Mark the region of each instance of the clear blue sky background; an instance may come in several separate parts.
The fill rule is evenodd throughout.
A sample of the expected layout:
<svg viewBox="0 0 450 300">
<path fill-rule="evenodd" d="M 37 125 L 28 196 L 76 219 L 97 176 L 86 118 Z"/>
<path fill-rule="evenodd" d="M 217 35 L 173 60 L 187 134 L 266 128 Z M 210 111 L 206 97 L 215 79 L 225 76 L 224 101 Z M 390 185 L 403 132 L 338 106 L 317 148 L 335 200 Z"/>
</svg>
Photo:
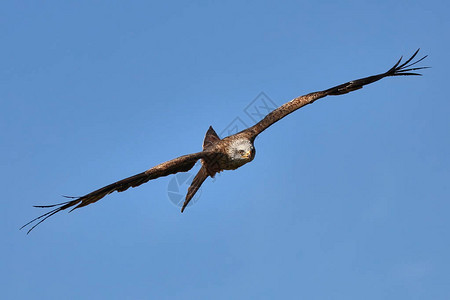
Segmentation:
<svg viewBox="0 0 450 300">
<path fill-rule="evenodd" d="M 149 1 L 117 2 L 106 1 L 4 2 L 0 6 L 0 158 L 2 191 L 0 265 L 1 298 L 7 299 L 262 299 L 449 299 L 450 237 L 450 156 L 448 79 L 450 51 L 448 1 L 237 1 L 233 2 L 183 1 L 156 4 Z M 28 235 L 17 228 L 43 211 L 31 207 L 35 204 L 49 204 L 63 201 L 62 195 L 81 195 L 175 157 L 200 150 L 203 136 L 210 124 L 219 132 L 237 117 L 251 124 L 243 109 L 262 91 L 279 105 L 299 95 L 384 71 L 402 55 L 409 56 L 419 47 L 430 56 L 423 65 L 433 66 L 421 78 L 388 78 L 351 94 L 327 98 L 294 113 L 266 131 L 256 142 L 256 160 L 238 170 L 225 172 L 204 184 L 199 200 L 183 214 L 168 198 L 169 176 L 123 193 L 117 193 L 78 211 L 56 215 Z"/>
</svg>

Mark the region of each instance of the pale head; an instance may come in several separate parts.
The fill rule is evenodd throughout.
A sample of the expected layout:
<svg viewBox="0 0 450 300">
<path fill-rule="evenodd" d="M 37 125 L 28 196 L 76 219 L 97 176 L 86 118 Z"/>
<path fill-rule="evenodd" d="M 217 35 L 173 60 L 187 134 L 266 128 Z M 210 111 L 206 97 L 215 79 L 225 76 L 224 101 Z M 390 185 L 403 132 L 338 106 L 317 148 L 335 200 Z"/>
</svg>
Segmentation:
<svg viewBox="0 0 450 300">
<path fill-rule="evenodd" d="M 239 139 L 232 141 L 229 148 L 228 149 L 228 154 L 230 159 L 239 166 L 249 162 L 252 161 L 255 155 L 255 149 L 253 145 L 250 140 L 246 139 Z"/>
</svg>

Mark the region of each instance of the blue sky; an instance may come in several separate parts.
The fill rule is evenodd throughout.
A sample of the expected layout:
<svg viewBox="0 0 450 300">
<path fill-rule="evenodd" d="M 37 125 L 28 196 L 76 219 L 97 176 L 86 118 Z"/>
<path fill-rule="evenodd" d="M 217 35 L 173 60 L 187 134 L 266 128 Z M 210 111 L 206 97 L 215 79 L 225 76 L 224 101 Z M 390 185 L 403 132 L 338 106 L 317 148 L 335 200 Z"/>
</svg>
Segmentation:
<svg viewBox="0 0 450 300">
<path fill-rule="evenodd" d="M 233 2 L 205 1 L 151 3 L 147 1 L 10 2 L 0 4 L 0 102 L 0 157 L 2 189 L 0 275 L 3 299 L 140 299 L 448 299 L 450 258 L 449 183 L 450 174 L 449 103 L 448 95 L 449 7 L 447 1 L 314 1 L 237 1 Z M 299 95 L 384 71 L 402 55 L 409 56 L 419 47 L 429 56 L 423 64 L 433 66 L 422 77 L 385 79 L 352 94 L 326 98 L 300 110 L 268 129 L 256 140 L 256 160 L 238 170 L 225 172 L 204 184 L 197 201 L 182 214 L 167 196 L 170 182 L 179 177 L 165 177 L 126 192 L 112 194 L 97 203 L 74 212 L 57 214 L 28 235 L 17 228 L 42 212 L 31 205 L 62 202 L 62 195 L 81 195 L 175 157 L 200 150 L 203 137 L 210 124 L 220 133 L 238 117 L 249 126 L 253 123 L 244 109 L 263 91 L 277 106 Z"/>
</svg>

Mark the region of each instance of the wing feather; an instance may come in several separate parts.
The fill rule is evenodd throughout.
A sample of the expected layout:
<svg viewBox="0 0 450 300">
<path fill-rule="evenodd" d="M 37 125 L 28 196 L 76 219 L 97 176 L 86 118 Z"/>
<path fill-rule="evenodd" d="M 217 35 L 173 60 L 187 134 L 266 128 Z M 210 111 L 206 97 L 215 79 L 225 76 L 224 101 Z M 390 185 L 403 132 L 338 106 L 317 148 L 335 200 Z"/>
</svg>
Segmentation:
<svg viewBox="0 0 450 300">
<path fill-rule="evenodd" d="M 298 109 L 328 95 L 341 95 L 360 89 L 364 86 L 389 76 L 401 76 L 422 75 L 415 72 L 410 72 L 429 68 L 427 67 L 418 67 L 410 68 L 425 59 L 427 55 L 413 62 L 412 61 L 416 56 L 420 49 L 418 49 L 409 59 L 402 63 L 402 58 L 400 58 L 394 66 L 384 73 L 355 80 L 339 85 L 323 91 L 315 92 L 302 96 L 296 98 L 272 111 L 268 115 L 255 125 L 243 131 L 242 133 L 252 139 L 276 122 Z"/>
<path fill-rule="evenodd" d="M 40 208 L 55 208 L 45 214 L 41 215 L 22 226 L 21 229 L 33 223 L 36 223 L 26 232 L 29 233 L 38 225 L 53 215 L 61 211 L 71 208 L 70 211 L 91 204 L 116 191 L 118 192 L 122 192 L 132 187 L 136 187 L 149 181 L 157 178 L 180 172 L 186 172 L 190 170 L 200 158 L 204 158 L 207 153 L 202 152 L 185 155 L 160 164 L 148 170 L 130 177 L 121 180 L 101 188 L 81 197 L 64 197 L 73 199 L 66 202 L 50 205 L 34 206 Z"/>
</svg>

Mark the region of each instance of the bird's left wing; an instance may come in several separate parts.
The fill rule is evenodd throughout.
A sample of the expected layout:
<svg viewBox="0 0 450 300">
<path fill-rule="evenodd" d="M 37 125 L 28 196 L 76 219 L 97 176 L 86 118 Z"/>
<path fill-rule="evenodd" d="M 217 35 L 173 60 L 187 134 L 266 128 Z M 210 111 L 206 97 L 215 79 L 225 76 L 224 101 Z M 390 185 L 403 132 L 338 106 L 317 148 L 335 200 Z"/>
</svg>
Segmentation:
<svg viewBox="0 0 450 300">
<path fill-rule="evenodd" d="M 372 83 L 389 76 L 407 76 L 422 75 L 414 71 L 429 68 L 427 67 L 412 67 L 427 57 L 427 55 L 413 62 L 420 49 L 418 49 L 411 57 L 404 62 L 403 63 L 401 57 L 394 66 L 384 73 L 355 80 L 339 85 L 323 91 L 315 92 L 302 96 L 296 98 L 279 107 L 271 112 L 259 122 L 253 126 L 241 131 L 251 139 L 253 139 L 259 134 L 273 124 L 291 113 L 304 106 L 312 103 L 321 98 L 331 95 L 341 95 L 360 89 L 364 86 Z"/>
<path fill-rule="evenodd" d="M 185 155 L 160 164 L 146 171 L 116 182 L 101 188 L 81 197 L 66 197 L 73 199 L 69 201 L 52 205 L 34 206 L 40 208 L 53 208 L 52 210 L 32 220 L 21 227 L 21 229 L 36 222 L 28 231 L 28 233 L 41 223 L 51 216 L 65 209 L 72 208 L 70 211 L 93 203 L 101 199 L 107 195 L 116 191 L 121 193 L 131 187 L 135 187 L 147 182 L 150 180 L 176 173 L 189 171 L 195 164 L 198 160 L 206 156 L 207 152 L 199 152 L 196 153 Z"/>
</svg>

